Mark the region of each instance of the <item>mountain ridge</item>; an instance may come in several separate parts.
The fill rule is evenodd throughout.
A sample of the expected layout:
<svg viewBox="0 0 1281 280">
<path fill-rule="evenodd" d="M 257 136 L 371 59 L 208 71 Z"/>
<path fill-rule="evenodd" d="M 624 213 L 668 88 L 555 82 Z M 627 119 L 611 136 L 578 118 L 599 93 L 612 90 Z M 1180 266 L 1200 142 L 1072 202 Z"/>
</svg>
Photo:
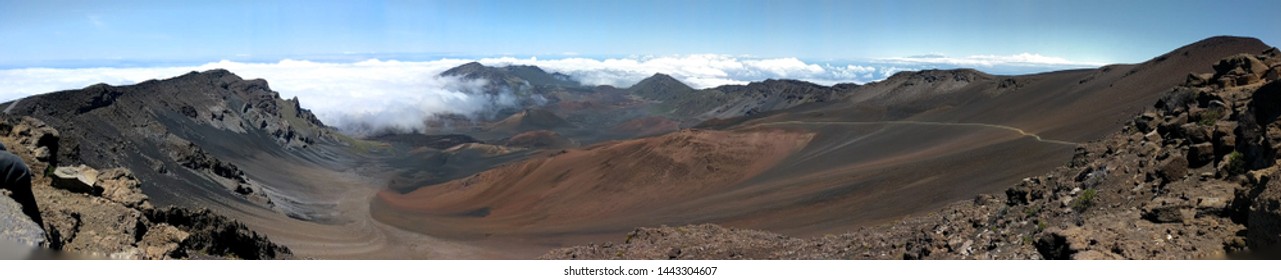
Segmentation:
<svg viewBox="0 0 1281 280">
<path fill-rule="evenodd" d="M 245 80 L 226 70 L 212 70 L 125 86 L 98 85 L 34 96 L 5 104 L 9 116 L 37 119 L 60 132 L 57 148 L 26 147 L 40 140 L 19 140 L 28 157 L 62 159 L 47 166 L 127 169 L 151 204 L 202 208 L 240 220 L 304 257 L 326 256 L 530 257 L 564 245 L 612 240 L 638 226 L 714 223 L 719 226 L 637 230 L 635 235 L 660 246 L 718 243 L 696 238 L 772 237 L 777 243 L 743 238 L 763 248 L 786 250 L 795 244 L 839 247 L 859 242 L 894 258 L 972 258 L 1142 257 L 1146 246 L 1096 245 L 1083 241 L 1135 236 L 1095 222 L 1072 229 L 1069 210 L 1087 188 L 1107 187 L 1098 205 L 1122 204 L 1135 212 L 1101 212 L 1110 215 L 1139 215 L 1162 221 L 1189 208 L 1242 216 L 1267 214 L 1173 201 L 1120 200 L 1109 192 L 1148 194 L 1114 186 L 1134 183 L 1116 174 L 1141 174 L 1143 186 L 1165 186 L 1201 200 L 1221 199 L 1226 187 L 1187 188 L 1198 179 L 1240 183 L 1239 173 L 1223 171 L 1232 151 L 1240 152 L 1253 171 L 1266 170 L 1271 148 L 1269 124 L 1242 120 L 1248 115 L 1267 121 L 1279 110 L 1268 106 L 1280 60 L 1257 39 L 1214 36 L 1141 63 L 1021 75 L 993 75 L 970 69 L 906 71 L 876 83 L 824 86 L 797 80 L 775 79 L 696 90 L 668 75 L 657 73 L 630 88 L 587 87 L 556 82 L 563 79 L 534 66 L 490 67 L 470 62 L 446 72 L 461 79 L 493 77 L 490 90 L 503 89 L 544 100 L 495 111 L 495 120 L 458 119 L 449 135 L 388 134 L 369 139 L 354 139 L 328 128 L 295 98 L 283 99 L 262 79 Z M 983 229 L 962 227 L 967 219 L 1036 208 L 1058 211 L 1036 213 L 1054 229 L 1036 232 L 1037 220 L 998 217 L 1015 237 L 968 236 Z M 730 256 L 773 258 L 831 258 L 836 252 L 796 250 L 797 254 L 756 255 L 749 249 L 676 253 L 676 258 Z M 1222 226 L 1182 244 L 1209 245 L 1242 225 L 1213 216 Z M 590 246 L 554 252 L 546 257 L 613 258 L 589 252 L 617 252 Z M 638 251 L 613 257 L 673 257 L 667 254 L 639 255 L 650 248 L 627 243 Z M 1059 186 L 1093 184 L 1090 178 L 1118 178 L 1074 191 Z M 966 243 L 1012 249 L 1011 254 L 981 250 Z M 734 228 L 764 229 L 801 238 L 793 239 Z M 550 216 L 599 218 L 539 222 Z M 11 129 L 13 135 L 32 136 L 28 125 Z M 1150 158 L 1138 168 L 1115 161 Z M 1120 141 L 1153 144 L 1139 147 L 1113 145 Z M 665 196 L 652 189 L 697 195 Z M 1252 189 L 1267 185 L 1255 173 Z M 1148 230 L 1173 227 L 1157 220 Z M 684 240 L 680 232 L 709 235 Z M 537 203 L 551 197 L 569 197 L 554 203 Z M 424 246 L 402 246 L 406 239 Z"/>
<path fill-rule="evenodd" d="M 640 227 L 627 234 L 627 241 L 596 243 L 554 250 L 541 257 L 549 259 L 1169 259 L 1275 258 L 1281 243 L 1281 213 L 1275 206 L 1281 199 L 1281 184 L 1277 184 L 1277 149 L 1281 123 L 1276 118 L 1281 85 L 1281 52 L 1274 48 L 1243 56 L 1231 49 L 1214 51 L 1221 55 L 1210 73 L 1194 72 L 1187 80 L 1161 92 L 1143 111 L 1134 114 L 1107 137 L 1077 146 L 1070 160 L 1046 173 L 1025 177 L 1002 191 L 996 190 L 947 204 L 939 209 L 829 235 L 794 237 L 767 231 L 703 224 L 672 227 Z M 1224 39 L 1191 45 L 1223 47 Z M 1225 40 L 1246 43 L 1235 47 L 1253 48 L 1250 40 Z M 1157 71 L 1180 79 L 1185 73 Z M 1145 66 L 1170 61 L 1158 57 Z M 1151 68 L 1120 75 L 1134 76 Z M 1130 67 L 1104 66 L 1125 71 Z M 1266 71 L 1256 65 L 1270 65 Z"/>
</svg>

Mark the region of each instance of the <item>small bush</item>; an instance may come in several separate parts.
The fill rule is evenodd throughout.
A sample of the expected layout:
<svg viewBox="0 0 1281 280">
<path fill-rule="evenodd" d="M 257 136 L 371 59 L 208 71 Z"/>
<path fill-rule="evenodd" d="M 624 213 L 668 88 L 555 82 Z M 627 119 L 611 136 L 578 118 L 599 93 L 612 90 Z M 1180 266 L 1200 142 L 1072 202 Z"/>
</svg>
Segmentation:
<svg viewBox="0 0 1281 280">
<path fill-rule="evenodd" d="M 1218 109 L 1212 109 L 1203 112 L 1199 114 L 1198 118 L 1197 123 L 1203 126 L 1213 126 L 1223 115 L 1222 110 Z"/>
<path fill-rule="evenodd" d="M 1097 190 L 1093 188 L 1089 188 L 1082 192 L 1073 203 L 1073 209 L 1078 212 L 1082 212 L 1087 209 L 1093 205 L 1097 195 Z"/>
<path fill-rule="evenodd" d="M 1244 174 L 1246 171 L 1246 166 L 1244 156 L 1239 151 L 1234 151 L 1228 155 L 1227 163 L 1225 168 L 1228 173 L 1232 175 Z"/>
<path fill-rule="evenodd" d="M 1037 206 L 1032 206 L 1028 207 L 1024 210 L 1025 218 L 1030 218 L 1035 216 L 1040 213 L 1041 209 L 1042 210 L 1040 205 L 1035 205 Z"/>
</svg>

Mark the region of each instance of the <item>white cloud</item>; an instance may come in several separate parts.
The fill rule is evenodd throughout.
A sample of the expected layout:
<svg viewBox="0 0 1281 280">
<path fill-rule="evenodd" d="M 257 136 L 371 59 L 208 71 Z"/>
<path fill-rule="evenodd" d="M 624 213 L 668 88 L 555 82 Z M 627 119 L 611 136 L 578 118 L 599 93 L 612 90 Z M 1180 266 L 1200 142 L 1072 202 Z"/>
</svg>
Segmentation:
<svg viewBox="0 0 1281 280">
<path fill-rule="evenodd" d="M 1070 61 L 1064 58 L 1046 56 L 1030 53 L 1021 53 L 1012 55 L 974 55 L 962 57 L 950 57 L 938 54 L 881 59 L 882 62 L 906 64 L 936 64 L 969 67 L 983 67 L 987 68 L 1007 66 L 1028 67 L 1096 67 L 1104 65 L 1106 63 Z"/>
<path fill-rule="evenodd" d="M 285 98 L 299 97 L 304 107 L 311 108 L 323 122 L 334 126 L 416 128 L 421 126 L 423 119 L 439 113 L 473 114 L 493 111 L 489 107 L 515 104 L 512 98 L 491 99 L 471 94 L 482 83 L 437 76 L 441 72 L 473 60 L 448 59 L 414 62 L 387 60 L 368 60 L 344 63 L 328 63 L 287 59 L 272 63 L 246 63 L 226 60 L 197 66 L 179 67 L 99 68 L 29 68 L 0 70 L 0 100 L 11 100 L 30 95 L 68 89 L 76 89 L 98 83 L 125 85 L 152 79 L 165 79 L 189 72 L 220 68 L 229 70 L 246 79 L 263 78 Z M 517 65 L 535 65 L 548 71 L 567 74 L 588 85 L 609 85 L 626 88 L 656 73 L 668 74 L 695 88 L 704 88 L 769 79 L 798 79 L 825 85 L 850 82 L 865 83 L 881 80 L 897 72 L 929 68 L 972 67 L 987 71 L 1007 66 L 1033 65 L 1047 69 L 1095 65 L 1027 53 L 1010 56 L 976 56 L 954 58 L 938 55 L 890 59 L 854 64 L 813 64 L 794 58 L 763 58 L 710 54 L 667 56 L 643 56 L 605 59 L 571 58 L 550 59 L 503 57 L 477 59 L 480 63 L 492 66 Z"/>
<path fill-rule="evenodd" d="M 796 58 L 781 58 L 761 59 L 712 54 L 698 54 L 674 56 L 655 56 L 603 59 L 572 58 L 541 60 L 535 57 L 525 58 L 504 57 L 480 59 L 479 62 L 486 65 L 535 65 L 550 71 L 561 72 L 572 76 L 587 84 L 627 87 L 656 73 L 668 74 L 695 88 L 706 88 L 729 84 L 745 84 L 749 82 L 773 78 L 831 81 L 834 77 L 821 65 L 806 63 Z"/>
<path fill-rule="evenodd" d="M 370 60 L 352 63 L 325 63 L 297 60 L 283 60 L 276 63 L 247 63 L 224 61 L 189 67 L 54 69 L 40 68 L 0 70 L 0 99 L 10 100 L 34 94 L 66 89 L 76 89 L 98 83 L 117 85 L 133 84 L 151 79 L 162 79 L 181 75 L 187 72 L 221 68 L 229 70 L 246 79 L 263 78 L 284 98 L 299 97 L 303 106 L 312 109 L 322 121 L 333 126 L 412 129 L 421 127 L 423 120 L 437 113 L 475 114 L 490 111 L 488 106 L 515 105 L 512 98 L 492 99 L 484 95 L 467 94 L 478 91 L 485 81 L 462 81 L 452 77 L 439 77 L 438 73 L 468 61 L 447 59 L 427 62 L 409 62 Z"/>
</svg>

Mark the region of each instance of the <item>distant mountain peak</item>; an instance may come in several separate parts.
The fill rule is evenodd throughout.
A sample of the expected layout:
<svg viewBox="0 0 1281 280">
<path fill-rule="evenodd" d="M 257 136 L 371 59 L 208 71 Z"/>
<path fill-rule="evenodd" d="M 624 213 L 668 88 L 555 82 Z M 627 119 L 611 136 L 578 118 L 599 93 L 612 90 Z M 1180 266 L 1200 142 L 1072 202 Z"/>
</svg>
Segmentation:
<svg viewBox="0 0 1281 280">
<path fill-rule="evenodd" d="M 694 89 L 667 74 L 657 73 L 640 81 L 627 89 L 631 94 L 655 100 L 668 100 L 673 98 L 677 95 L 693 92 Z"/>
<path fill-rule="evenodd" d="M 675 80 L 674 78 L 669 75 L 662 73 L 656 73 L 647 78 L 648 79 L 666 79 Z"/>
<path fill-rule="evenodd" d="M 1189 57 L 1207 54 L 1214 54 L 1219 53 L 1219 50 L 1236 50 L 1241 49 L 1252 50 L 1247 53 L 1259 53 L 1271 47 L 1258 39 L 1250 37 L 1224 36 L 1213 36 L 1181 47 L 1169 52 L 1154 58 L 1150 63 L 1158 63 L 1175 56 Z"/>
<path fill-rule="evenodd" d="M 1266 49 L 1266 45 L 1259 39 L 1251 37 L 1229 36 L 1212 36 L 1184 46 L 1183 48 L 1192 47 L 1210 47 L 1223 45 L 1240 44 L 1252 44 L 1262 46 Z"/>
<path fill-rule="evenodd" d="M 524 109 L 494 124 L 489 128 L 492 130 L 513 133 L 534 130 L 539 130 L 552 129 L 572 126 L 570 123 L 554 113 L 543 109 Z"/>
<path fill-rule="evenodd" d="M 463 64 L 447 70 L 441 73 L 440 76 L 461 76 L 465 75 L 479 71 L 482 71 L 488 67 L 478 62 L 469 62 L 464 64 Z"/>
<path fill-rule="evenodd" d="M 919 80 L 928 83 L 939 81 L 948 81 L 969 82 L 979 80 L 992 78 L 992 75 L 978 70 L 967 68 L 961 68 L 959 69 L 947 69 L 943 70 L 937 69 L 932 69 L 916 71 L 905 71 L 896 73 L 885 79 L 885 81 L 906 80 Z"/>
<path fill-rule="evenodd" d="M 630 88 L 661 86 L 660 87 L 682 90 L 693 90 L 692 88 L 680 81 L 669 75 L 661 73 L 655 73 L 655 74 L 642 80 Z"/>
<path fill-rule="evenodd" d="M 577 87 L 581 84 L 564 73 L 550 73 L 536 66 L 528 65 L 510 65 L 499 67 L 486 66 L 478 62 L 469 62 L 444 71 L 438 76 L 455 76 L 467 79 L 485 79 L 491 82 L 505 83 L 511 86 L 526 83 L 537 86 L 554 86 Z"/>
</svg>

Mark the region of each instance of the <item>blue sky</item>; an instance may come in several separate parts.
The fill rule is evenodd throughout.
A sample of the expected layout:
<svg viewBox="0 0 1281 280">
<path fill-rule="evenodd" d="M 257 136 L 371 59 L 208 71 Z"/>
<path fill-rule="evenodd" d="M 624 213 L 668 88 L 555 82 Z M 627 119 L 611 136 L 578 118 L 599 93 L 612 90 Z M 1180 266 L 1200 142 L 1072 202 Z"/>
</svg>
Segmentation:
<svg viewBox="0 0 1281 280">
<path fill-rule="evenodd" d="M 1258 37 L 1271 44 L 1281 37 L 1281 19 L 1271 12 L 1281 11 L 1281 1 L 936 1 L 315 1 L 0 1 L 0 67 L 81 66 L 116 63 L 208 62 L 224 59 L 240 60 L 317 59 L 332 57 L 410 57 L 565 56 L 606 57 L 713 53 L 765 57 L 795 57 L 808 61 L 834 61 L 936 54 L 951 56 L 1034 54 L 1088 62 L 1138 62 L 1199 39 L 1220 34 Z"/>
</svg>

